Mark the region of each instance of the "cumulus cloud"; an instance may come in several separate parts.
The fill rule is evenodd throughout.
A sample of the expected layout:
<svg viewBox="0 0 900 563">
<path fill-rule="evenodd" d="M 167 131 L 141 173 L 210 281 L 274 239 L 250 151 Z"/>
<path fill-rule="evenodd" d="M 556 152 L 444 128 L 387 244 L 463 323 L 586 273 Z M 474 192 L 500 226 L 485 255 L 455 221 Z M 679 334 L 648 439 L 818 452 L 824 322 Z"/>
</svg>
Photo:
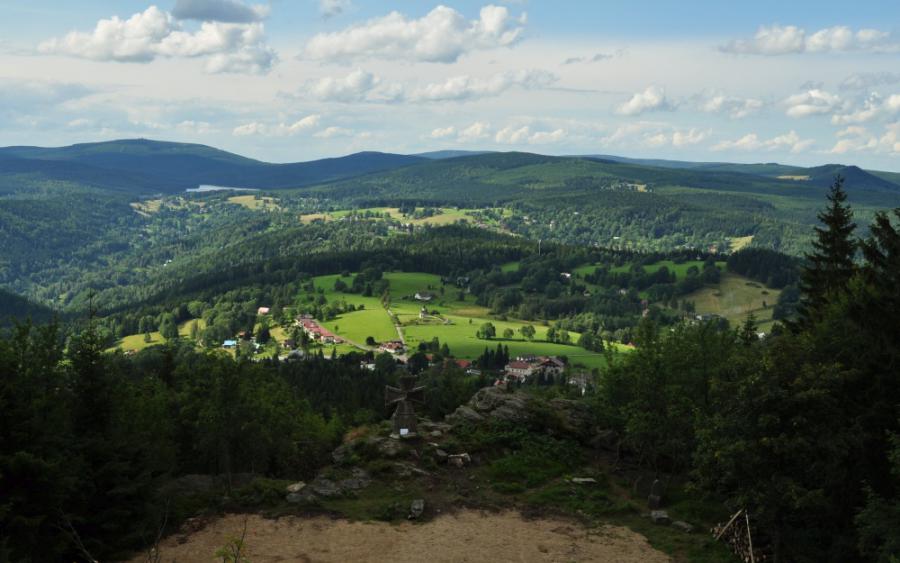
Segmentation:
<svg viewBox="0 0 900 563">
<path fill-rule="evenodd" d="M 361 69 L 356 69 L 343 78 L 325 77 L 316 82 L 310 90 L 314 97 L 322 100 L 344 102 L 364 101 L 380 81 L 376 76 Z"/>
<path fill-rule="evenodd" d="M 321 116 L 316 114 L 312 114 L 289 124 L 283 123 L 272 125 L 260 122 L 252 122 L 238 126 L 233 129 L 232 134 L 236 136 L 291 136 L 308 132 L 318 127 L 321 121 Z"/>
<path fill-rule="evenodd" d="M 744 118 L 760 110 L 764 105 L 761 100 L 753 98 L 745 98 L 722 95 L 713 95 L 701 101 L 700 107 L 704 112 L 719 114 L 726 114 L 735 119 Z"/>
<path fill-rule="evenodd" d="M 458 138 L 461 142 L 467 142 L 484 139 L 488 137 L 490 133 L 491 127 L 489 123 L 480 121 L 472 123 L 472 124 L 461 131 L 460 132 Z"/>
<path fill-rule="evenodd" d="M 506 127 L 495 134 L 495 142 L 503 144 L 548 144 L 558 142 L 565 138 L 566 132 L 564 129 L 558 129 L 547 131 L 534 131 L 528 126 L 523 126 L 519 127 Z"/>
<path fill-rule="evenodd" d="M 840 108 L 842 104 L 841 98 L 836 95 L 820 89 L 813 89 L 790 96 L 783 101 L 786 108 L 786 114 L 791 117 L 798 118 L 830 113 Z"/>
<path fill-rule="evenodd" d="M 348 137 L 353 136 L 354 132 L 353 130 L 335 126 L 330 126 L 314 134 L 315 137 L 325 139 L 329 139 L 337 137 Z"/>
<path fill-rule="evenodd" d="M 342 14 L 348 10 L 349 10 L 352 5 L 351 0 L 319 0 L 319 13 L 325 18 L 330 18 Z"/>
<path fill-rule="evenodd" d="M 832 123 L 839 125 L 868 122 L 881 117 L 889 117 L 897 114 L 900 110 L 900 94 L 895 94 L 888 97 L 884 98 L 877 93 L 872 93 L 864 100 L 860 106 L 854 107 L 843 113 L 839 113 L 832 116 Z"/>
<path fill-rule="evenodd" d="M 850 75 L 841 82 L 840 87 L 843 90 L 866 90 L 881 86 L 887 86 L 900 83 L 900 73 L 892 72 L 871 72 L 867 73 L 858 73 Z"/>
<path fill-rule="evenodd" d="M 757 151 L 761 150 L 765 151 L 788 150 L 792 153 L 800 153 L 810 148 L 815 142 L 810 139 L 802 139 L 793 129 L 789 132 L 769 139 L 760 139 L 756 133 L 750 133 L 736 140 L 725 140 L 713 146 L 711 150 L 718 151 Z"/>
<path fill-rule="evenodd" d="M 251 23 L 260 21 L 266 17 L 269 11 L 267 6 L 263 5 L 250 6 L 234 0 L 177 0 L 172 12 L 172 17 L 181 20 L 215 21 L 227 23 Z"/>
<path fill-rule="evenodd" d="M 242 24 L 204 21 L 196 32 L 184 31 L 172 15 L 152 5 L 143 12 L 137 13 L 125 20 L 115 17 L 99 20 L 92 32 L 73 31 L 62 37 L 48 40 L 38 45 L 38 51 L 45 54 L 60 54 L 102 61 L 132 62 L 147 63 L 157 58 L 196 57 L 207 57 L 207 72 L 262 73 L 268 71 L 276 59 L 275 52 L 266 45 L 263 25 L 259 23 Z"/>
<path fill-rule="evenodd" d="M 521 39 L 524 30 L 525 16 L 513 17 L 507 8 L 502 6 L 489 5 L 482 8 L 478 20 L 467 21 L 460 12 L 445 6 L 438 6 L 420 19 L 412 19 L 396 11 L 337 32 L 317 34 L 306 44 L 305 57 L 317 60 L 344 61 L 374 57 L 430 62 L 452 63 L 468 52 L 512 45 Z"/>
<path fill-rule="evenodd" d="M 616 113 L 628 116 L 639 115 L 648 111 L 669 110 L 673 109 L 673 105 L 669 103 L 666 97 L 665 89 L 657 86 L 650 86 L 642 92 L 635 93 L 629 100 L 622 104 L 616 109 Z"/>
<path fill-rule="evenodd" d="M 449 126 L 442 128 L 437 128 L 433 129 L 429 136 L 430 138 L 435 139 L 443 139 L 451 137 L 455 135 L 457 130 L 454 126 Z"/>
<path fill-rule="evenodd" d="M 512 72 L 505 72 L 488 79 L 481 79 L 464 76 L 451 77 L 442 82 L 428 84 L 413 91 L 410 97 L 410 101 L 460 101 L 495 96 L 515 87 L 530 90 L 545 88 L 556 82 L 558 78 L 550 72 L 536 70 L 523 70 Z"/>
<path fill-rule="evenodd" d="M 595 63 L 611 59 L 620 56 L 624 53 L 624 50 L 620 49 L 611 54 L 599 52 L 587 57 L 571 57 L 564 60 L 562 64 L 566 65 L 582 63 Z"/>
<path fill-rule="evenodd" d="M 900 43 L 894 41 L 889 33 L 873 29 L 860 29 L 855 31 L 845 26 L 836 26 L 809 33 L 804 29 L 793 25 L 784 26 L 776 24 L 769 26 L 761 26 L 752 38 L 746 39 L 734 40 L 720 47 L 721 51 L 740 54 L 769 55 L 862 51 L 881 52 L 897 52 L 900 48 Z"/>
</svg>

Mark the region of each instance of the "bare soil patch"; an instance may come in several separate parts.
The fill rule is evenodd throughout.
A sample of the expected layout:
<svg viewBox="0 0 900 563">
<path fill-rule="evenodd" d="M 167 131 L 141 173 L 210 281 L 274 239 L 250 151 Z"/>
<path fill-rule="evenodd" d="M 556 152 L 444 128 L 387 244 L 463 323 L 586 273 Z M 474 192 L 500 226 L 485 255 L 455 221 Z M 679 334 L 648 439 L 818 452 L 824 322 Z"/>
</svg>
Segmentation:
<svg viewBox="0 0 900 563">
<path fill-rule="evenodd" d="M 313 563 L 375 562 L 389 561 L 393 563 L 524 562 L 590 562 L 653 563 L 670 561 L 666 555 L 653 549 L 644 537 L 625 528 L 612 526 L 590 528 L 578 523 L 561 519 L 526 519 L 516 512 L 487 513 L 471 510 L 464 510 L 451 515 L 444 515 L 425 523 L 352 522 L 321 517 L 287 517 L 267 519 L 257 515 L 247 516 L 246 557 L 254 563 L 268 563 L 294 561 Z M 201 529 L 168 537 L 161 546 L 162 561 L 185 563 L 215 562 L 214 553 L 231 538 L 240 537 L 246 516 L 232 514 L 214 520 Z M 131 560 L 136 563 L 146 560 L 141 556 Z"/>
</svg>

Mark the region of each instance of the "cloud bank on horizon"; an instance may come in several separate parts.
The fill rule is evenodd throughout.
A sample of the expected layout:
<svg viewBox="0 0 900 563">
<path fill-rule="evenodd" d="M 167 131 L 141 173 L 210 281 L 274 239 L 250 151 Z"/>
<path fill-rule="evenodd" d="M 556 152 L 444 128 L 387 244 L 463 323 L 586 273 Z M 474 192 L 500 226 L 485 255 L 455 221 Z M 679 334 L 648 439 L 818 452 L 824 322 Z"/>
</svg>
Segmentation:
<svg viewBox="0 0 900 563">
<path fill-rule="evenodd" d="M 11 24 L 0 49 L 0 144 L 59 144 L 135 136 L 206 143 L 268 160 L 301 160 L 362 150 L 409 152 L 453 148 L 539 151 L 552 154 L 601 153 L 694 160 L 784 161 L 805 164 L 840 161 L 893 170 L 900 169 L 900 35 L 887 21 L 900 21 L 900 6 L 862 2 L 851 16 L 837 4 L 797 2 L 773 15 L 771 6 L 745 6 L 734 16 L 704 0 L 686 11 L 657 0 L 615 11 L 573 0 L 568 19 L 552 6 L 523 2 L 365 3 L 361 0 L 324 0 L 296 3 L 231 0 L 174 0 L 151 3 L 90 0 L 76 5 L 50 0 L 34 0 L 29 7 L 0 5 L 1 20 Z"/>
</svg>

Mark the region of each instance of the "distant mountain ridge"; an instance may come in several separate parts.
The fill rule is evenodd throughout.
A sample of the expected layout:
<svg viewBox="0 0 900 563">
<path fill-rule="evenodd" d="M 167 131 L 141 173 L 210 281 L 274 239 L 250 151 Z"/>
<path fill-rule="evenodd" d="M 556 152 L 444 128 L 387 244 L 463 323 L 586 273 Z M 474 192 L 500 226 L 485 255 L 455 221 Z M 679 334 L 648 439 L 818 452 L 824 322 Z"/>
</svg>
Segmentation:
<svg viewBox="0 0 900 563">
<path fill-rule="evenodd" d="M 809 168 L 771 163 L 743 164 L 719 162 L 694 162 L 658 159 L 636 159 L 609 155 L 551 156 L 527 153 L 453 150 L 434 151 L 411 155 L 376 152 L 365 152 L 298 163 L 274 164 L 245 157 L 205 145 L 136 139 L 126 139 L 53 148 L 18 146 L 0 148 L 0 194 L 16 189 L 14 179 L 24 175 L 33 180 L 67 181 L 135 195 L 178 192 L 205 184 L 268 190 L 303 188 L 393 172 L 412 167 L 411 175 L 443 174 L 440 178 L 419 179 L 431 186 L 452 179 L 445 172 L 463 167 L 489 167 L 510 168 L 545 165 L 557 168 L 570 162 L 573 175 L 598 174 L 636 181 L 740 191 L 744 185 L 765 182 L 775 186 L 826 188 L 838 173 L 844 176 L 850 189 L 886 193 L 900 193 L 900 174 L 888 172 L 870 172 L 855 166 L 832 164 Z M 578 172 L 586 161 L 599 165 L 588 172 Z M 464 180 L 469 181 L 473 178 L 467 172 Z"/>
<path fill-rule="evenodd" d="M 331 181 L 368 173 L 393 169 L 424 161 L 422 157 L 375 152 L 362 152 L 341 157 L 286 164 L 266 163 L 203 145 L 137 139 L 81 144 L 57 148 L 25 147 L 20 146 L 0 148 L 0 173 L 16 174 L 21 173 L 42 174 L 49 179 L 64 179 L 101 187 L 143 193 L 172 193 L 206 184 L 245 188 L 274 189 L 292 188 Z"/>
</svg>

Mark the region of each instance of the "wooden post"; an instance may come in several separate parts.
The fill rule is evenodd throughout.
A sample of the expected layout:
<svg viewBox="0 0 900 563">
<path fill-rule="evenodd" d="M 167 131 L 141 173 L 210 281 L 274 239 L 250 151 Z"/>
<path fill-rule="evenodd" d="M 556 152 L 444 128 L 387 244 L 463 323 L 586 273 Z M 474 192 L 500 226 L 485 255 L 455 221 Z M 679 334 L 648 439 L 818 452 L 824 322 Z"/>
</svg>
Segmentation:
<svg viewBox="0 0 900 563">
<path fill-rule="evenodd" d="M 749 514 L 745 512 L 745 520 L 747 529 L 749 550 L 750 554 L 750 559 L 751 563 L 755 563 L 754 550 L 753 551 L 752 536 L 749 521 Z"/>
<path fill-rule="evenodd" d="M 733 523 L 744 511 L 744 509 L 740 509 L 739 511 L 734 514 L 728 522 L 719 532 L 715 537 L 715 540 L 719 540 L 730 527 Z"/>
</svg>

